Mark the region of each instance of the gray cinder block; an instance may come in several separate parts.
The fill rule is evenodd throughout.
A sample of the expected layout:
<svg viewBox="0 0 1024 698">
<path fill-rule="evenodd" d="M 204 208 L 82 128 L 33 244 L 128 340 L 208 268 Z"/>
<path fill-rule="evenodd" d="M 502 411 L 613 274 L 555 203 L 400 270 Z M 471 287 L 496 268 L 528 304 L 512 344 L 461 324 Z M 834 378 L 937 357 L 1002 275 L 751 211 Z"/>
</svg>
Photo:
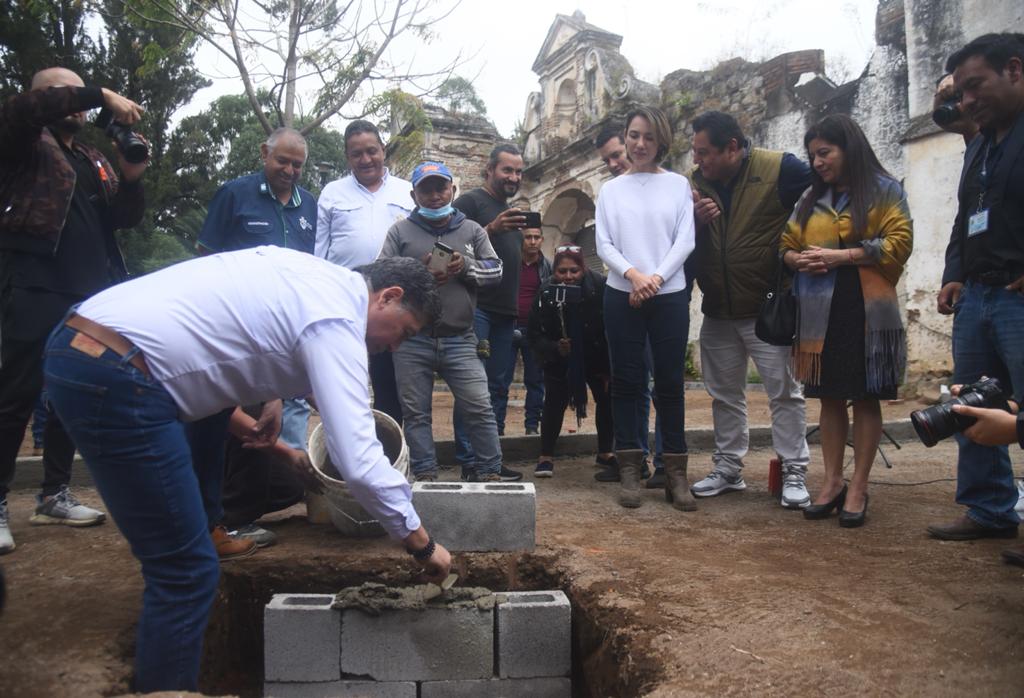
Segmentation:
<svg viewBox="0 0 1024 698">
<path fill-rule="evenodd" d="M 336 681 L 329 682 L 303 683 L 268 683 L 264 685 L 264 698 L 417 698 L 417 686 L 414 682 Z"/>
<path fill-rule="evenodd" d="M 426 529 L 435 540 L 451 551 L 483 552 L 490 551 L 533 551 L 535 546 L 536 520 L 536 491 L 533 483 L 477 483 L 425 482 L 413 484 L 413 503 Z"/>
<path fill-rule="evenodd" d="M 380 681 L 411 681 L 453 679 L 486 678 L 494 675 L 494 623 L 493 608 L 482 611 L 473 606 L 430 608 L 419 611 L 386 610 L 379 616 L 371 616 L 359 610 L 345 610 L 342 614 L 342 630 L 341 669 L 344 674 L 367 677 Z"/>
<path fill-rule="evenodd" d="M 571 683 L 569 678 L 549 678 L 474 680 L 424 682 L 420 684 L 420 698 L 571 698 Z"/>
<path fill-rule="evenodd" d="M 315 682 L 336 681 L 341 678 L 340 661 L 341 613 L 331 608 L 334 597 L 329 594 L 275 594 L 264 610 L 264 662 L 266 682 Z"/>
<path fill-rule="evenodd" d="M 559 590 L 549 591 L 534 591 L 502 592 L 507 600 L 497 606 L 498 662 L 498 675 L 504 678 L 558 677 L 571 675 L 571 605 L 565 594 Z"/>
</svg>

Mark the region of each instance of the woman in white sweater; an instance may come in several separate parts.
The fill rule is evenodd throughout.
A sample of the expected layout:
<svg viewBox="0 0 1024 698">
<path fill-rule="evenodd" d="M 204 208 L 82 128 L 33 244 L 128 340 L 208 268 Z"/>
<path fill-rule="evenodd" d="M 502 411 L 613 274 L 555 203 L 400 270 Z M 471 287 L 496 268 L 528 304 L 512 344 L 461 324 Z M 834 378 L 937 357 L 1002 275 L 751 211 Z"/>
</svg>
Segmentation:
<svg viewBox="0 0 1024 698">
<path fill-rule="evenodd" d="M 657 408 L 661 419 L 666 471 L 666 499 L 685 512 L 697 508 L 687 481 L 687 449 L 684 432 L 684 362 L 689 326 L 689 294 L 683 264 L 694 248 L 693 196 L 687 178 L 659 167 L 672 143 L 672 130 L 665 113 L 654 107 L 640 107 L 627 114 L 624 138 L 631 165 L 630 172 L 603 184 L 597 203 L 596 224 L 598 254 L 609 269 L 604 302 L 605 321 L 612 367 L 612 407 L 621 482 L 619 501 L 623 507 L 637 508 L 641 505 L 639 485 L 642 454 L 637 438 L 637 403 L 643 392 L 643 354 L 648 339 L 651 346 Z"/>
</svg>

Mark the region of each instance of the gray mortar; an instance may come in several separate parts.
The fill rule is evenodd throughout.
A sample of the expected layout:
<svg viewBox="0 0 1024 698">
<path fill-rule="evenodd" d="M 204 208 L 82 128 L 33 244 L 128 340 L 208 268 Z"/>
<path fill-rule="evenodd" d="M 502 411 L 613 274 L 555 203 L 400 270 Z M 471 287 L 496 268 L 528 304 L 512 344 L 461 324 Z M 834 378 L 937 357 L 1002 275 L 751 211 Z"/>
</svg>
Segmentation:
<svg viewBox="0 0 1024 698">
<path fill-rule="evenodd" d="M 337 593 L 331 607 L 337 610 L 356 609 L 373 616 L 379 616 L 384 611 L 392 610 L 401 611 L 424 611 L 431 608 L 449 607 L 454 608 L 467 608 L 474 607 L 482 611 L 487 611 L 508 600 L 504 594 L 496 594 L 488 589 L 480 587 L 464 587 L 452 588 L 446 591 L 434 584 L 418 585 L 407 587 L 392 587 L 379 583 L 367 582 L 359 586 L 346 588 Z"/>
</svg>

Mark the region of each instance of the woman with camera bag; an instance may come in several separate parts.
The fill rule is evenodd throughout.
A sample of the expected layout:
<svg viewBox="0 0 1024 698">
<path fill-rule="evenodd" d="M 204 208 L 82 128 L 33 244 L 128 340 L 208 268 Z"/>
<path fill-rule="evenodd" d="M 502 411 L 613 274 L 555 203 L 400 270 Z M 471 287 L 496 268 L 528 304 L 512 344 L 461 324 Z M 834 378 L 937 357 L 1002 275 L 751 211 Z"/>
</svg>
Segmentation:
<svg viewBox="0 0 1024 698">
<path fill-rule="evenodd" d="M 598 441 L 598 464 L 606 467 L 618 467 L 613 453 L 613 429 L 609 390 L 610 371 L 603 315 L 604 277 L 587 269 L 580 247 L 565 246 L 557 248 L 553 263 L 552 277 L 540 287 L 530 313 L 527 334 L 529 345 L 543 368 L 545 390 L 541 424 L 541 453 L 535 471 L 536 478 L 553 476 L 555 443 L 560 433 L 566 408 L 573 407 L 578 425 L 587 415 L 587 386 L 593 395 Z"/>
<path fill-rule="evenodd" d="M 904 190 L 881 165 L 859 126 L 846 115 L 831 115 L 809 129 L 804 140 L 812 170 L 812 184 L 799 201 L 780 243 L 785 264 L 795 272 L 794 289 L 799 309 L 793 353 L 795 374 L 805 385 L 805 396 L 821 400 L 820 429 L 826 481 L 813 504 L 803 510 L 806 519 L 826 519 L 833 510 L 839 510 L 839 526 L 851 528 L 863 525 L 866 519 L 868 478 L 882 433 L 881 399 L 895 399 L 906 365 L 906 339 L 895 286 L 912 251 L 912 224 Z M 854 472 L 847 487 L 843 480 L 844 453 L 849 429 L 848 401 L 853 407 Z"/>
</svg>

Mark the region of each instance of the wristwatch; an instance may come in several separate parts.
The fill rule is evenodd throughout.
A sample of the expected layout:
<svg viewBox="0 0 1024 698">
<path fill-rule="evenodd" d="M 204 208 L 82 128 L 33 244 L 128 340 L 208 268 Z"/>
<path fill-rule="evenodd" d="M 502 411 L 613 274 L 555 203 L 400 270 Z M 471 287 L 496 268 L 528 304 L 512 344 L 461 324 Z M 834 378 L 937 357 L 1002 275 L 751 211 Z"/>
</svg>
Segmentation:
<svg viewBox="0 0 1024 698">
<path fill-rule="evenodd" d="M 416 560 L 422 562 L 430 559 L 436 550 L 436 543 L 432 537 L 428 537 L 428 542 L 425 547 L 419 550 L 411 550 L 407 549 L 407 552 Z"/>
</svg>

